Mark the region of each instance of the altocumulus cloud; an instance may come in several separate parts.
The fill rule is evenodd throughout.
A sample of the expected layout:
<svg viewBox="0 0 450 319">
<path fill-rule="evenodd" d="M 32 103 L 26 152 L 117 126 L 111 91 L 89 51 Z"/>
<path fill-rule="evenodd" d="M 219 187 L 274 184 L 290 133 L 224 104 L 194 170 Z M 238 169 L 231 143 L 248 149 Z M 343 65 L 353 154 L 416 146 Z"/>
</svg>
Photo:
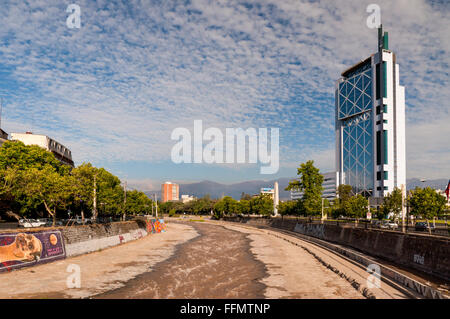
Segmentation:
<svg viewBox="0 0 450 319">
<path fill-rule="evenodd" d="M 322 169 L 334 169 L 334 83 L 342 70 L 376 51 L 376 31 L 366 28 L 366 6 L 374 1 L 301 1 L 297 0 L 235 1 L 90 1 L 73 1 L 81 7 L 81 29 L 70 29 L 65 25 L 67 1 L 6 1 L 0 6 L 0 94 L 5 98 L 4 125 L 8 131 L 29 130 L 54 136 L 72 148 L 77 163 L 89 160 L 99 164 L 111 162 L 147 161 L 153 163 L 170 161 L 170 134 L 175 127 L 192 127 L 194 119 L 202 119 L 205 127 L 280 127 L 280 166 L 287 168 L 297 165 L 299 161 L 314 157 Z M 397 53 L 401 74 L 400 83 L 406 86 L 407 110 L 407 137 L 408 175 L 419 173 L 428 177 L 450 175 L 450 150 L 442 140 L 448 137 L 443 132 L 450 122 L 449 105 L 450 96 L 449 73 L 449 5 L 442 2 L 400 0 L 396 1 L 375 1 L 382 9 L 382 22 L 390 33 L 390 46 Z"/>
</svg>

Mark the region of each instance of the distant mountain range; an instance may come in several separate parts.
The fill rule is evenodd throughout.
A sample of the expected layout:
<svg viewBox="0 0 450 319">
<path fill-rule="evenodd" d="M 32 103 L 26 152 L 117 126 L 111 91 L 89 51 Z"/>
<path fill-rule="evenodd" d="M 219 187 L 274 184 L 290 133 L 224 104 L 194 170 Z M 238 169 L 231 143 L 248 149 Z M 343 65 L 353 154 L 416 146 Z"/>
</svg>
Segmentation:
<svg viewBox="0 0 450 319">
<path fill-rule="evenodd" d="M 283 190 L 288 186 L 289 182 L 293 178 L 278 178 L 280 179 L 266 181 L 258 180 L 243 182 L 232 184 L 223 184 L 210 181 L 207 180 L 199 182 L 186 184 L 180 184 L 180 195 L 183 194 L 193 195 L 196 197 L 202 197 L 208 193 L 213 198 L 219 198 L 223 196 L 230 196 L 237 200 L 241 198 L 242 193 L 250 194 L 251 195 L 259 193 L 261 188 L 266 187 L 273 187 L 275 181 L 278 181 L 279 185 L 280 199 L 283 200 L 290 199 L 290 192 Z M 435 189 L 445 189 L 449 180 L 443 179 L 427 180 L 423 182 L 419 179 L 415 178 L 407 180 L 407 189 L 413 189 L 416 187 L 427 187 L 429 186 Z M 161 191 L 150 191 L 144 192 L 148 195 L 156 193 L 159 199 Z"/>
</svg>

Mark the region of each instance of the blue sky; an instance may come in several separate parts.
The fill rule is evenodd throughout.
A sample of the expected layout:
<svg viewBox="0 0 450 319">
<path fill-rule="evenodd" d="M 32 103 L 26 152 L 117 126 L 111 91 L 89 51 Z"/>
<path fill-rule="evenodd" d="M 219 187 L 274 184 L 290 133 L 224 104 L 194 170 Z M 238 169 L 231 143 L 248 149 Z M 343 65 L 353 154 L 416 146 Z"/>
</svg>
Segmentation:
<svg viewBox="0 0 450 319">
<path fill-rule="evenodd" d="M 145 190 L 158 189 L 159 183 L 166 180 L 186 182 L 208 179 L 228 183 L 247 180 L 294 176 L 299 163 L 313 158 L 322 171 L 334 170 L 334 85 L 342 70 L 375 52 L 377 48 L 377 33 L 366 26 L 366 6 L 371 3 L 380 4 L 383 24 L 389 34 L 390 48 L 396 52 L 400 69 L 400 83 L 406 87 L 407 123 L 407 178 L 450 178 L 450 137 L 449 28 L 450 6 L 447 2 L 412 0 L 384 1 L 302 1 L 298 0 L 232 1 L 112 1 L 74 0 L 81 8 L 81 29 L 69 29 L 66 25 L 68 1 L 6 1 L 0 8 L 0 94 L 4 99 L 2 126 L 7 132 L 31 131 L 51 136 L 71 148 L 76 164 L 88 161 L 108 169 L 130 184 Z M 169 151 L 176 142 L 170 139 L 171 131 L 179 126 L 192 130 L 195 119 L 202 119 L 204 127 L 256 127 L 280 127 L 280 171 L 274 176 L 259 174 L 259 165 L 172 164 Z"/>
</svg>

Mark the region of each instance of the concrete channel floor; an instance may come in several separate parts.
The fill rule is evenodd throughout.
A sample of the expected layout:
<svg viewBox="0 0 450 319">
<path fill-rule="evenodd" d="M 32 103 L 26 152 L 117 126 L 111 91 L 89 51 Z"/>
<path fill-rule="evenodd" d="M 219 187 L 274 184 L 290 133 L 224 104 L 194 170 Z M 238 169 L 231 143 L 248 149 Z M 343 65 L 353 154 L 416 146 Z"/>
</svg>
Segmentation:
<svg viewBox="0 0 450 319">
<path fill-rule="evenodd" d="M 365 298 L 362 292 L 368 276 L 365 270 L 336 255 L 298 238 L 282 234 L 266 229 L 259 229 L 232 224 L 219 224 L 210 222 L 194 223 L 168 223 L 168 232 L 148 236 L 142 239 L 104 250 L 51 263 L 0 274 L 0 298 L 83 298 L 87 297 L 106 298 L 326 298 L 347 298 L 352 299 Z M 370 289 L 370 293 L 377 298 L 397 299 L 410 297 L 391 286 L 382 283 L 381 287 Z M 67 289 L 66 282 L 68 275 L 67 267 L 71 264 L 79 265 L 81 270 L 81 288 Z M 328 263 L 360 284 L 358 290 L 346 279 L 324 266 L 323 262 Z"/>
</svg>

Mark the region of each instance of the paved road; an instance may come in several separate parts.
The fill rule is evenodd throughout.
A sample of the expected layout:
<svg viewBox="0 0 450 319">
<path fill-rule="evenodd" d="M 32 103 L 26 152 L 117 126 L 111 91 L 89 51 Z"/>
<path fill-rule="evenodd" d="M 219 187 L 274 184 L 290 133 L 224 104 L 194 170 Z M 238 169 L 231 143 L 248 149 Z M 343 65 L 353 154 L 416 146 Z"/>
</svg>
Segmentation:
<svg viewBox="0 0 450 319">
<path fill-rule="evenodd" d="M 362 269 L 349 262 L 300 239 L 270 231 L 229 224 L 198 223 L 168 223 L 168 232 L 148 236 L 142 239 L 102 251 L 7 273 L 0 274 L 0 298 L 86 298 L 248 298 L 365 298 L 368 294 L 362 292 L 368 274 Z M 82 271 L 82 288 L 66 288 L 67 267 L 70 263 L 79 265 Z M 402 292 L 386 285 L 370 290 L 370 295 L 380 298 L 408 298 Z M 326 267 L 325 262 L 331 265 L 341 272 L 333 271 Z"/>
</svg>

